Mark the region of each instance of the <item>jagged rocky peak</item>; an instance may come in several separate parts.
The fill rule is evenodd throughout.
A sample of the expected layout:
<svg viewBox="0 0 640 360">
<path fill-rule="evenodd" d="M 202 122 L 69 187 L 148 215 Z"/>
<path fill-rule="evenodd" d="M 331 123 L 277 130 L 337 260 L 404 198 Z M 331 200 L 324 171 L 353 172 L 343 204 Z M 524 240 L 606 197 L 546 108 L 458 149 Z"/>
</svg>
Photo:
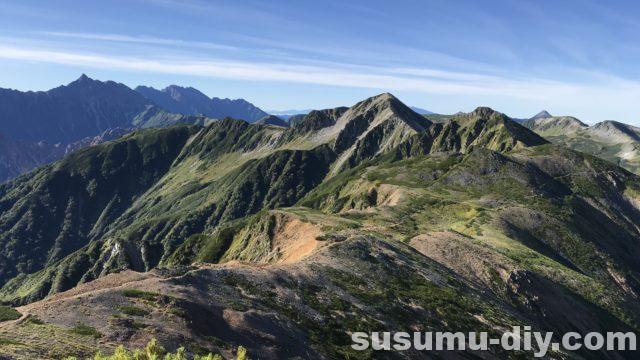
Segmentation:
<svg viewBox="0 0 640 360">
<path fill-rule="evenodd" d="M 69 83 L 66 87 L 66 88 L 71 89 L 84 88 L 93 87 L 97 85 L 104 85 L 113 82 L 104 82 L 91 78 L 85 74 L 83 72 L 79 78 Z M 64 86 L 62 87 L 56 88 L 59 89 L 64 88 Z"/>
<path fill-rule="evenodd" d="M 467 125 L 476 123 L 480 121 L 484 124 L 505 124 L 514 130 L 519 131 L 526 128 L 519 123 L 503 113 L 486 106 L 481 106 L 468 113 L 457 113 L 451 120 L 463 125 L 467 124 Z"/>
<path fill-rule="evenodd" d="M 79 78 L 71 82 L 67 85 L 52 89 L 51 91 L 61 90 L 65 88 L 69 90 L 74 89 L 116 89 L 119 91 L 125 91 L 131 94 L 135 94 L 132 90 L 125 85 L 111 80 L 103 81 L 92 78 L 83 73 Z"/>
<path fill-rule="evenodd" d="M 412 110 L 405 105 L 393 95 L 389 93 L 384 93 L 368 98 L 358 103 L 352 107 L 352 109 L 365 111 L 374 108 L 378 109 L 382 109 L 394 106 L 403 106 L 412 111 Z"/>
<path fill-rule="evenodd" d="M 387 133 L 392 128 L 399 126 L 406 128 L 401 133 L 424 131 L 431 123 L 428 119 L 416 113 L 390 93 L 382 93 L 359 102 L 349 108 L 345 107 L 313 111 L 301 118 L 294 118 L 290 120 L 293 132 L 300 134 L 319 131 L 317 138 L 320 142 L 333 140 L 337 137 L 341 139 L 348 137 L 350 145 L 359 136 L 383 124 L 387 124 Z"/>
<path fill-rule="evenodd" d="M 367 99 L 364 101 L 370 100 L 375 102 L 378 101 L 382 102 L 391 101 L 399 102 L 399 101 L 395 96 L 388 92 L 385 92 Z"/>
<path fill-rule="evenodd" d="M 204 115 L 211 118 L 220 119 L 228 116 L 250 122 L 255 122 L 268 115 L 268 114 L 244 99 L 210 98 L 200 91 L 192 87 L 184 87 L 176 85 L 170 85 L 161 90 L 150 87 L 142 86 L 137 86 L 136 91 L 162 108 L 171 112 L 187 115 Z"/>
<path fill-rule="evenodd" d="M 364 100 L 351 107 L 341 118 L 340 122 L 348 122 L 361 117 L 369 118 L 371 123 L 378 123 L 393 119 L 402 121 L 416 131 L 423 131 L 431 122 L 419 114 L 412 110 L 393 95 L 389 93 L 383 93 Z"/>
<path fill-rule="evenodd" d="M 545 110 L 542 110 L 531 118 L 529 119 L 542 119 L 554 117 L 547 111 Z"/>
<path fill-rule="evenodd" d="M 473 111 L 469 114 L 473 117 L 486 118 L 490 118 L 497 115 L 498 116 L 503 116 L 505 115 L 501 113 L 497 111 L 496 111 L 489 107 L 484 107 L 480 106 L 482 107 L 478 107 Z"/>
<path fill-rule="evenodd" d="M 75 103 L 74 106 L 78 106 L 77 102 L 92 102 L 99 98 L 106 102 L 111 104 L 116 107 L 122 104 L 131 104 L 135 103 L 144 109 L 147 105 L 151 105 L 151 102 L 124 84 L 110 80 L 103 81 L 92 78 L 83 73 L 80 77 L 66 85 L 60 86 L 45 92 L 61 98 L 66 98 L 66 101 L 71 101 Z M 81 121 L 83 119 L 74 119 Z M 57 115 L 52 113 L 53 116 Z"/>
<path fill-rule="evenodd" d="M 373 158 L 378 155 L 391 150 L 415 135 L 423 132 L 432 124 L 429 120 L 413 111 L 394 96 L 388 93 L 383 93 L 360 102 L 347 110 L 338 120 L 334 126 L 323 131 L 322 135 L 326 139 L 333 139 L 333 150 L 340 155 L 330 175 L 335 175 L 342 169 L 352 167 L 365 160 Z"/>
<path fill-rule="evenodd" d="M 209 99 L 205 94 L 198 90 L 192 87 L 183 87 L 176 85 L 170 85 L 165 88 L 162 91 L 169 94 L 173 99 L 179 100 L 186 95 L 194 97 L 198 97 L 204 100 L 204 99 L 209 100 Z"/>
<path fill-rule="evenodd" d="M 161 90 L 158 90 L 152 87 L 142 86 L 138 86 L 135 90 L 147 97 L 158 102 L 163 103 L 157 96 L 166 96 L 173 101 L 182 102 L 197 102 L 201 104 L 207 103 L 211 100 L 209 97 L 200 91 L 192 87 L 184 87 L 177 85 L 170 85 Z"/>
<path fill-rule="evenodd" d="M 467 151 L 472 148 L 485 148 L 497 151 L 508 151 L 514 149 L 545 144 L 547 141 L 529 129 L 500 112 L 496 111 L 489 107 L 479 107 L 471 112 L 454 116 L 445 126 L 451 127 L 461 139 L 467 139 L 462 142 L 467 144 L 460 149 L 463 151 Z"/>
<path fill-rule="evenodd" d="M 78 79 L 71 83 L 79 83 L 93 81 L 93 79 L 89 77 L 85 74 L 83 73 Z"/>
<path fill-rule="evenodd" d="M 463 113 L 461 112 L 455 115 L 452 119 L 458 122 L 465 123 L 469 121 L 476 121 L 482 119 L 486 120 L 493 119 L 509 119 L 506 115 L 489 107 L 481 106 L 475 109 L 471 112 L 467 113 Z"/>
</svg>

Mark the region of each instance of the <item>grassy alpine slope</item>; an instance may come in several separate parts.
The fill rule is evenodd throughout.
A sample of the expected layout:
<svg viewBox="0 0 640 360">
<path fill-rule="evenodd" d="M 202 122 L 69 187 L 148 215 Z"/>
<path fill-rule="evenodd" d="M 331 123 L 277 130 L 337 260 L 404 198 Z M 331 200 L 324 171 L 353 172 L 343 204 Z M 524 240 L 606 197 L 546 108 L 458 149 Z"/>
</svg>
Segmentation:
<svg viewBox="0 0 640 360">
<path fill-rule="evenodd" d="M 349 107 L 312 112 L 289 128 L 250 124 L 228 119 L 204 127 L 182 126 L 137 132 L 125 138 L 90 148 L 3 186 L 0 201 L 0 241 L 4 250 L 1 301 L 16 306 L 23 319 L 0 323 L 0 350 L 17 358 L 89 357 L 98 350 L 108 354 L 118 344 L 140 349 L 154 337 L 171 352 L 183 345 L 188 354 L 216 353 L 230 358 L 240 344 L 258 358 L 409 358 L 484 359 L 531 358 L 531 354 L 494 351 L 487 353 L 356 352 L 351 348 L 350 331 L 488 331 L 497 335 L 517 324 L 553 332 L 638 330 L 640 326 L 639 279 L 640 178 L 604 160 L 552 144 L 500 113 L 484 107 L 435 124 L 418 115 L 387 93 Z M 631 359 L 634 353 L 553 353 L 554 358 Z M 61 345 L 51 333 L 72 333 Z M 72 332 L 80 324 L 95 331 Z M 25 213 L 39 221 L 23 220 Z"/>
</svg>

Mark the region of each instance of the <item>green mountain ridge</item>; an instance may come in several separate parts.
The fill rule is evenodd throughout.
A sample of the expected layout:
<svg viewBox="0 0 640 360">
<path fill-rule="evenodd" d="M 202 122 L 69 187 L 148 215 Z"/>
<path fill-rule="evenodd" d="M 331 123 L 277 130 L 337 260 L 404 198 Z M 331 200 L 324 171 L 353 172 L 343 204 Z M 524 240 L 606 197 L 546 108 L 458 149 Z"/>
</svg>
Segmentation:
<svg viewBox="0 0 640 360">
<path fill-rule="evenodd" d="M 350 332 L 406 329 L 501 332 L 513 325 L 529 325 L 545 331 L 637 331 L 640 327 L 640 267 L 636 259 L 640 256 L 640 177 L 599 158 L 556 145 L 497 111 L 483 107 L 433 122 L 411 110 L 392 95 L 384 93 L 348 107 L 315 111 L 293 120 L 288 128 L 226 119 L 201 126 L 184 124 L 165 128 L 139 130 L 120 139 L 93 146 L 0 186 L 0 300 L 35 318 L 43 324 L 0 323 L 0 337 L 34 339 L 31 353 L 46 358 L 67 355 L 87 356 L 98 349 L 110 352 L 115 341 L 131 346 L 153 334 L 171 349 L 185 343 L 192 354 L 202 349 L 230 355 L 229 347 L 243 345 L 258 358 L 426 358 L 495 359 L 530 358 L 531 353 L 509 353 L 496 349 L 486 353 L 355 352 L 350 346 Z M 56 333 L 80 323 L 89 325 L 100 335 L 95 339 L 68 339 L 64 349 L 55 345 Z M 579 351 L 570 353 L 553 352 L 552 358 L 633 359 L 632 353 Z M 10 354 L 21 356 L 30 352 L 12 344 Z"/>
</svg>

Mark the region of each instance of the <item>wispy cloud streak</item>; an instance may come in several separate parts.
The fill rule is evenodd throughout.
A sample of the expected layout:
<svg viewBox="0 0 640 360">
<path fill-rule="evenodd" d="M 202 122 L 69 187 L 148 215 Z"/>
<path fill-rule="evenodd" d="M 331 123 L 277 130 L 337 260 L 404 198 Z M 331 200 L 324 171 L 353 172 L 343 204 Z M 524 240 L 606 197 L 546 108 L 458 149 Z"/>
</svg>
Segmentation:
<svg viewBox="0 0 640 360">
<path fill-rule="evenodd" d="M 458 72 L 432 68 L 407 68 L 341 65 L 325 66 L 285 64 L 255 61 L 251 62 L 220 59 L 198 60 L 174 57 L 138 57 L 67 50 L 61 51 L 34 45 L 29 47 L 9 42 L 0 43 L 0 59 L 4 59 L 113 70 L 156 73 L 236 80 L 310 84 L 344 87 L 373 89 L 381 91 L 408 91 L 434 95 L 470 96 L 474 98 L 491 97 L 540 104 L 561 104 L 584 109 L 592 109 L 600 104 L 622 104 L 637 103 L 636 94 L 640 93 L 640 86 L 637 82 L 597 73 L 591 74 L 589 80 L 580 83 L 555 81 L 546 79 L 506 77 L 476 73 Z M 635 111 L 627 107 L 627 111 Z"/>
<path fill-rule="evenodd" d="M 368 72 L 361 72 L 348 69 L 312 66 L 218 60 L 196 61 L 185 59 L 138 58 L 101 54 L 94 54 L 0 45 L 0 58 L 109 69 L 114 69 L 233 79 L 288 82 L 389 90 L 402 90 L 441 94 L 501 94 L 512 97 L 529 98 L 545 98 L 563 93 L 571 93 L 585 90 L 584 86 L 538 79 L 512 80 L 495 76 L 444 71 L 435 69 L 403 69 L 367 67 Z"/>
<path fill-rule="evenodd" d="M 169 46 L 187 47 L 217 50 L 238 50 L 238 48 L 230 45 L 207 42 L 193 41 L 188 41 L 176 39 L 171 39 L 143 36 L 133 36 L 117 34 L 76 33 L 68 32 L 41 32 L 41 34 L 58 37 L 78 39 L 132 43 Z"/>
</svg>

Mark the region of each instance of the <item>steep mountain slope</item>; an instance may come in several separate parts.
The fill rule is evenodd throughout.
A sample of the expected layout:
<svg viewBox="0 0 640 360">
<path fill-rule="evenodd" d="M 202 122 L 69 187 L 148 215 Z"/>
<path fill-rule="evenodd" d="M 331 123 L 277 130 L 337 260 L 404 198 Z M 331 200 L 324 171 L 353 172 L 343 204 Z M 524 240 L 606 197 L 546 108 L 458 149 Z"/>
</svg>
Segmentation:
<svg viewBox="0 0 640 360">
<path fill-rule="evenodd" d="M 547 114 L 540 114 L 522 124 L 551 141 L 573 149 L 594 155 L 609 161 L 638 174 L 640 167 L 640 129 L 633 126 L 613 121 L 605 121 L 589 126 L 575 118 L 566 116 L 560 117 L 555 117 Z"/>
<path fill-rule="evenodd" d="M 204 94 L 196 89 L 189 87 L 188 88 L 172 85 L 161 90 L 158 90 L 151 87 L 139 86 L 135 90 L 151 101 L 163 108 L 173 113 L 177 113 L 187 115 L 204 115 L 211 118 L 220 119 L 227 117 L 245 120 L 249 122 L 255 122 L 269 115 L 244 99 L 232 99 L 209 98 Z"/>
<path fill-rule="evenodd" d="M 313 111 L 286 128 L 225 119 L 204 127 L 187 125 L 139 131 L 115 141 L 93 147 L 0 187 L 0 238 L 4 251 L 2 302 L 18 305 L 25 316 L 22 321 L 0 323 L 5 354 L 54 358 L 70 355 L 86 356 L 98 349 L 109 351 L 118 342 L 137 348 L 154 336 L 172 350 L 183 343 L 190 352 L 215 351 L 227 356 L 240 344 L 248 348 L 251 356 L 262 358 L 413 358 L 492 359 L 531 358 L 531 353 L 508 353 L 496 348 L 489 352 L 357 352 L 350 348 L 352 331 L 488 331 L 497 336 L 515 324 L 553 332 L 627 331 L 640 329 L 640 267 L 636 259 L 640 256 L 640 178 L 606 161 L 552 144 L 502 114 L 483 107 L 436 124 L 415 113 L 390 94 L 381 94 L 350 107 Z M 552 358 L 633 359 L 634 353 L 580 351 L 571 353 L 553 352 Z M 60 346 L 60 335 L 82 324 L 90 336 L 68 339 Z M 15 344 L 27 340 L 30 347 Z"/>
<path fill-rule="evenodd" d="M 0 261 L 0 279 L 3 283 L 21 273 L 31 273 L 53 264 L 87 244 L 92 237 L 131 206 L 132 202 L 158 180 L 169 167 L 194 129 L 186 126 L 145 132 L 124 137 L 120 140 L 79 151 L 54 164 L 46 166 L 32 173 L 0 186 L 0 193 L 2 197 L 0 224 L 2 230 Z M 64 288 L 65 279 L 58 279 L 62 284 L 47 284 L 51 286 Z M 79 264 L 90 265 L 90 259 L 85 259 Z"/>
</svg>

